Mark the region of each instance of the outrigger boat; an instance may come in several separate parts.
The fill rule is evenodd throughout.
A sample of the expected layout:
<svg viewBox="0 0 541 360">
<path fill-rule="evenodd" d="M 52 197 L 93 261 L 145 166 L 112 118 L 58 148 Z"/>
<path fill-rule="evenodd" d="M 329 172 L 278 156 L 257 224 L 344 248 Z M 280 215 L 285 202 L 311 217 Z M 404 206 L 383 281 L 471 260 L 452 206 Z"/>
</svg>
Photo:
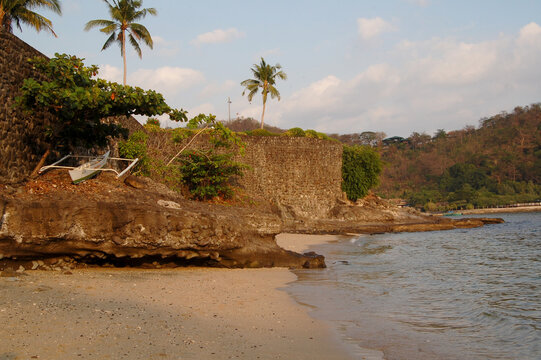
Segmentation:
<svg viewBox="0 0 541 360">
<path fill-rule="evenodd" d="M 42 167 L 39 171 L 40 174 L 50 169 L 68 169 L 73 183 L 77 184 L 95 176 L 102 171 L 110 171 L 116 174 L 116 179 L 120 178 L 135 166 L 138 161 L 138 158 L 134 159 L 118 158 L 109 157 L 110 151 L 107 151 L 106 153 L 100 156 L 68 155 L 62 158 L 53 164 Z M 124 161 L 129 162 L 129 165 L 123 170 L 119 172 L 118 170 L 111 168 L 103 168 L 108 161 L 109 160 Z M 59 165 L 63 162 L 70 158 L 88 158 L 91 160 L 76 167 Z"/>
</svg>

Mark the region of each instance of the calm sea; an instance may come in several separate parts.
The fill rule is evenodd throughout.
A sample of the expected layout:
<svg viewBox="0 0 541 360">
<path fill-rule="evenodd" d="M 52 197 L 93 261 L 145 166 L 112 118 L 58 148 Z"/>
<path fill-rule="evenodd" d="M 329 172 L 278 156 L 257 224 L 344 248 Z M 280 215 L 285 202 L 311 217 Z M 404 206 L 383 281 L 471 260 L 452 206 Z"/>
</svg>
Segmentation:
<svg viewBox="0 0 541 360">
<path fill-rule="evenodd" d="M 312 316 L 329 321 L 336 329 L 343 341 L 364 348 L 376 350 L 387 359 L 541 359 L 541 212 L 520 214 L 496 214 L 507 222 L 474 229 L 419 233 L 385 234 L 352 238 L 316 246 L 313 250 L 326 256 L 328 268 L 324 270 L 300 270 L 295 272 L 299 279 L 286 289 L 297 301 L 310 307 Z"/>
</svg>

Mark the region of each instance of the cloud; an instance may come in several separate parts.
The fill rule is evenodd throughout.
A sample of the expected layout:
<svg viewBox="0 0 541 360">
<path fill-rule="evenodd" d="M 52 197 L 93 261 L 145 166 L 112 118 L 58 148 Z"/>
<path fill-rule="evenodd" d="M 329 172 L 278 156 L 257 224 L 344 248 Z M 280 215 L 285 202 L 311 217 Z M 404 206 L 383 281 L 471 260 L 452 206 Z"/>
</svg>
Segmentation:
<svg viewBox="0 0 541 360">
<path fill-rule="evenodd" d="M 200 94 L 200 96 L 204 97 L 208 97 L 221 94 L 226 94 L 231 91 L 231 90 L 237 86 L 239 86 L 239 90 L 240 88 L 240 84 L 238 81 L 228 80 L 220 84 L 210 84 L 204 87 Z"/>
<path fill-rule="evenodd" d="M 226 43 L 244 37 L 246 35 L 235 28 L 230 28 L 228 29 L 217 29 L 210 32 L 204 33 L 197 36 L 191 43 L 195 45 L 207 44 L 222 43 Z"/>
<path fill-rule="evenodd" d="M 407 2 L 408 2 L 415 5 L 422 7 L 426 7 L 431 4 L 431 0 L 407 0 Z"/>
<path fill-rule="evenodd" d="M 388 22 L 379 17 L 374 18 L 361 18 L 357 19 L 358 29 L 359 35 L 365 40 L 370 40 L 385 32 L 390 32 L 396 30 L 394 26 Z"/>
<path fill-rule="evenodd" d="M 204 75 L 199 71 L 193 69 L 176 67 L 169 67 L 167 66 L 154 69 L 140 69 L 129 75 L 129 83 L 148 89 L 152 89 L 164 93 L 171 94 L 175 94 L 182 90 L 185 90 L 193 86 L 204 82 Z"/>
<path fill-rule="evenodd" d="M 154 52 L 161 56 L 169 57 L 177 55 L 180 51 L 180 47 L 176 41 L 169 41 L 159 36 L 153 36 Z"/>
<path fill-rule="evenodd" d="M 116 82 L 121 83 L 123 78 L 123 70 L 117 67 L 111 65 L 105 64 L 106 65 L 101 65 L 99 66 L 99 70 L 98 77 L 112 82 Z"/>
<path fill-rule="evenodd" d="M 215 108 L 213 104 L 209 103 L 204 103 L 189 109 L 188 112 L 188 117 L 190 118 L 196 116 L 200 114 L 214 114 L 215 112 Z"/>
<path fill-rule="evenodd" d="M 423 41 L 405 41 L 395 47 L 392 63 L 373 64 L 347 78 L 329 74 L 287 96 L 283 96 L 282 101 L 269 101 L 265 117 L 267 123 L 286 128 L 297 126 L 328 132 L 346 133 L 368 131 L 383 131 L 390 135 L 409 136 L 413 131 L 433 133 L 440 127 L 448 130 L 459 129 L 468 124 L 475 124 L 482 117 L 513 109 L 516 105 L 526 105 L 539 101 L 538 95 L 541 91 L 541 39 L 541 26 L 530 22 L 514 35 L 501 35 L 488 41 L 466 42 L 448 38 L 435 38 Z M 243 110 L 242 115 L 252 114 L 259 118 L 262 104 L 258 103 Z"/>
</svg>

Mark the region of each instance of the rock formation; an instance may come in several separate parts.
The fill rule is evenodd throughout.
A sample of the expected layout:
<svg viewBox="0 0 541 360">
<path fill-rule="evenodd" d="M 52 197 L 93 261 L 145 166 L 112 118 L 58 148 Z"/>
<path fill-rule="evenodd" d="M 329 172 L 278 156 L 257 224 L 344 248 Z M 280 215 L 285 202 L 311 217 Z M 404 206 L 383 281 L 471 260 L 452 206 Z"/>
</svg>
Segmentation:
<svg viewBox="0 0 541 360">
<path fill-rule="evenodd" d="M 66 171 L 55 170 L 27 183 L 24 187 L 14 188 L 3 186 L 0 191 L 0 268 L 55 268 L 59 261 L 65 266 L 69 263 L 104 264 L 146 266 L 200 265 L 230 267 L 269 267 L 274 266 L 304 268 L 325 267 L 324 258 L 318 255 L 293 253 L 277 246 L 274 236 L 282 232 L 323 233 L 367 233 L 397 231 L 418 231 L 480 226 L 484 222 L 475 220 L 456 221 L 422 215 L 416 212 L 374 203 L 375 198 L 363 205 L 336 204 L 333 218 L 316 220 L 296 217 L 293 210 L 284 215 L 284 210 L 267 203 L 233 206 L 196 202 L 184 199 L 164 186 L 147 179 L 137 179 L 138 187 L 129 186 L 106 173 L 79 185 L 72 185 Z"/>
</svg>

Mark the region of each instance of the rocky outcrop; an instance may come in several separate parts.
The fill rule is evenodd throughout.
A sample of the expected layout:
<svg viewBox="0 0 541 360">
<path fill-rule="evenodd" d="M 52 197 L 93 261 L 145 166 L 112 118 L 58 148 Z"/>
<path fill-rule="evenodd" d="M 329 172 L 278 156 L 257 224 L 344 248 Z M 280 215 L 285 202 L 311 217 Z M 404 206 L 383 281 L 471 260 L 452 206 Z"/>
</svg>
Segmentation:
<svg viewBox="0 0 541 360">
<path fill-rule="evenodd" d="M 299 254 L 279 248 L 274 237 L 282 232 L 342 234 L 440 230 L 480 226 L 492 220 L 468 219 L 457 221 L 439 217 L 426 216 L 411 210 L 404 210 L 388 205 L 376 197 L 365 199 L 363 204 L 336 204 L 332 218 L 318 220 L 295 217 L 282 207 L 269 204 L 255 206 L 243 204 L 210 204 L 186 200 L 164 186 L 146 179 L 137 179 L 137 187 L 129 186 L 106 173 L 79 185 L 72 185 L 66 171 L 53 171 L 19 188 L 0 187 L 0 270 L 7 268 L 58 268 L 59 264 L 105 264 L 161 267 L 160 266 L 198 265 L 229 267 L 270 267 L 274 266 L 302 268 L 325 267 L 324 257 L 314 254 Z"/>
<path fill-rule="evenodd" d="M 12 194 L 5 188 L 0 197 L 0 264 L 7 264 L 10 260 L 29 261 L 41 258 L 69 257 L 88 263 L 112 263 L 140 265 L 149 262 L 170 263 L 176 265 L 187 265 L 192 264 L 231 267 L 268 267 L 275 266 L 298 267 L 324 267 L 324 259 L 320 256 L 307 256 L 284 250 L 276 245 L 273 236 L 281 231 L 281 222 L 278 216 L 270 212 L 255 215 L 248 209 L 205 204 L 185 200 L 156 184 L 149 183 L 147 189 L 134 189 L 105 174 L 92 181 L 77 186 L 69 184 L 63 173 L 58 171 L 57 175 L 48 174 L 49 178 L 61 176 L 63 181 L 52 181 L 38 180 Z"/>
</svg>

